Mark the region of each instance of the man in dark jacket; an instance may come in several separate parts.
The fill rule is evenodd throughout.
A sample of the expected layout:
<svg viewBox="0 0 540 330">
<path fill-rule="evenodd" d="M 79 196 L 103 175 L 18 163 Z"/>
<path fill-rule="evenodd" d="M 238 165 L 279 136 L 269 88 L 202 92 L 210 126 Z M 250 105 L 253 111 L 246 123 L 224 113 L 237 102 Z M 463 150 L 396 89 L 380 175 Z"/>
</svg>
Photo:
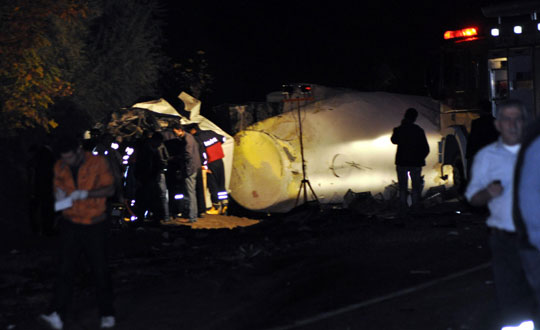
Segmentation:
<svg viewBox="0 0 540 330">
<path fill-rule="evenodd" d="M 200 150 L 202 157 L 203 167 L 206 167 L 208 187 L 211 195 L 212 207 L 207 213 L 212 214 L 225 214 L 228 203 L 228 196 L 227 191 L 225 188 L 225 175 L 223 159 L 225 155 L 222 146 L 225 141 L 225 137 L 210 130 L 201 130 L 197 124 L 189 125 L 190 132 L 199 143 L 201 150 Z"/>
<path fill-rule="evenodd" d="M 136 170 L 136 176 L 139 183 L 138 191 L 140 191 L 137 201 L 138 217 L 142 219 L 145 215 L 146 211 L 152 211 L 157 218 L 153 220 L 165 222 L 169 222 L 169 208 L 165 175 L 164 173 L 167 166 L 168 154 L 163 143 L 163 135 L 159 132 L 154 132 L 151 137 L 145 141 L 138 152 Z"/>
<path fill-rule="evenodd" d="M 189 210 L 188 213 L 188 218 L 190 222 L 196 222 L 198 213 L 196 193 L 196 182 L 198 171 L 202 165 L 200 157 L 199 148 L 198 144 L 193 136 L 185 131 L 183 127 L 179 122 L 175 122 L 172 126 L 173 131 L 177 138 L 185 142 L 185 149 L 183 150 L 183 154 L 185 177 L 185 191 L 187 196 L 185 196 L 186 205 Z"/>
<path fill-rule="evenodd" d="M 406 112 L 400 126 L 394 128 L 391 139 L 392 143 L 398 145 L 395 161 L 398 179 L 400 194 L 400 214 L 404 215 L 408 207 L 407 201 L 408 185 L 408 175 L 410 175 L 412 183 L 412 206 L 416 206 L 419 201 L 423 187 L 423 179 L 421 175 L 421 169 L 425 164 L 425 159 L 429 153 L 429 146 L 423 129 L 414 123 L 418 115 L 417 109 L 409 108 Z"/>
</svg>

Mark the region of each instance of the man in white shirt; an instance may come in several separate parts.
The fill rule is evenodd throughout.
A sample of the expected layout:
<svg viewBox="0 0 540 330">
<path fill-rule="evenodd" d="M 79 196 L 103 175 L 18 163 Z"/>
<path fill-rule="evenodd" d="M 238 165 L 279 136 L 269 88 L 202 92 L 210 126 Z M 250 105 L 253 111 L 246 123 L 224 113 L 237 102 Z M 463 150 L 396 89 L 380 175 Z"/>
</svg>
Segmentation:
<svg viewBox="0 0 540 330">
<path fill-rule="evenodd" d="M 492 253 L 492 264 L 497 295 L 503 323 L 507 325 L 518 323 L 523 320 L 529 318 L 533 304 L 532 297 L 520 259 L 518 242 L 512 214 L 513 202 L 513 190 L 514 170 L 522 137 L 522 129 L 526 110 L 519 101 L 507 101 L 498 105 L 496 115 L 495 126 L 500 135 L 498 141 L 488 145 L 480 150 L 474 158 L 471 180 L 465 194 L 471 205 L 476 206 L 488 206 L 490 213 L 487 224 L 490 230 L 489 240 Z"/>
</svg>

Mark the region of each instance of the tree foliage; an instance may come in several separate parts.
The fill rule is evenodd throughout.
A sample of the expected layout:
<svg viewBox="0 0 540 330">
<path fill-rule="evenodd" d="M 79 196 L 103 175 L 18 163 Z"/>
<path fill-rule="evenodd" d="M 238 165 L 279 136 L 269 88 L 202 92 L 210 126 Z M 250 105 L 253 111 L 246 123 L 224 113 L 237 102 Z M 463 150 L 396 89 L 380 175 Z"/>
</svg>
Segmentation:
<svg viewBox="0 0 540 330">
<path fill-rule="evenodd" d="M 45 111 L 53 102 L 53 98 L 69 96 L 73 91 L 71 83 L 64 79 L 60 63 L 49 50 L 55 46 L 55 38 L 51 24 L 56 21 L 68 26 L 86 16 L 86 9 L 84 5 L 67 0 L 21 0 L 3 2 L 0 8 L 0 82 L 1 118 L 4 127 L 20 127 L 38 125 L 47 126 L 48 117 Z"/>
<path fill-rule="evenodd" d="M 101 120 L 111 110 L 132 104 L 142 95 L 155 95 L 158 78 L 166 59 L 161 50 L 160 9 L 155 0 L 3 0 L 0 10 L 0 118 L 3 127 L 14 128 L 37 126 L 47 127 L 55 113 L 54 103 L 66 99 L 76 105 L 75 109 L 83 109 L 80 117 L 89 117 L 93 121 Z M 77 118 L 72 113 L 69 118 Z"/>
<path fill-rule="evenodd" d="M 100 0 L 90 3 L 96 13 L 92 20 L 90 26 L 92 32 L 91 37 L 87 42 L 86 53 L 88 64 L 74 79 L 75 88 L 73 99 L 82 108 L 88 110 L 91 117 L 96 121 L 100 120 L 112 110 L 131 105 L 142 95 L 156 95 L 159 76 L 167 60 L 161 49 L 162 43 L 160 14 L 161 10 L 156 0 L 118 0 L 112 1 Z"/>
<path fill-rule="evenodd" d="M 200 99 L 203 94 L 211 92 L 211 86 L 213 82 L 213 77 L 209 70 L 209 65 L 206 57 L 206 53 L 202 50 L 198 50 L 191 56 L 183 61 L 172 64 L 172 69 L 167 72 L 165 80 L 166 86 L 162 89 L 166 90 L 168 95 L 176 95 L 181 91 L 186 91 L 196 98 Z"/>
</svg>

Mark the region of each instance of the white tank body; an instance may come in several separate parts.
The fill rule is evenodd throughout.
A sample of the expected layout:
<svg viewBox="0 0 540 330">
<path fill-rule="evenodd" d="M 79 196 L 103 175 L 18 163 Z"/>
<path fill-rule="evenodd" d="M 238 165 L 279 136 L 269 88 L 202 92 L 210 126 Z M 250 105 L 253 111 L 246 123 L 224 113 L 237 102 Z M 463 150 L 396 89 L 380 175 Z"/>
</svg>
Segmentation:
<svg viewBox="0 0 540 330">
<path fill-rule="evenodd" d="M 397 146 L 391 143 L 390 138 L 393 128 L 399 125 L 407 108 L 414 107 L 420 112 L 416 123 L 424 129 L 431 149 L 422 172 L 425 182 L 425 189 L 449 183 L 441 179 L 441 167 L 438 161 L 438 142 L 441 138 L 437 122 L 439 114 L 438 104 L 427 97 L 395 94 L 381 92 L 371 93 L 317 86 L 313 86 L 313 101 L 287 101 L 285 106 L 292 110 L 257 123 L 236 134 L 230 189 L 232 197 L 241 205 L 250 210 L 270 212 L 287 212 L 294 207 L 302 179 L 302 167 L 299 134 L 299 124 L 297 107 L 299 103 L 302 123 L 306 176 L 321 203 L 341 203 L 347 191 L 379 193 L 387 186 L 397 181 L 394 159 Z M 303 98 L 307 95 L 293 95 L 290 99 Z M 299 203 L 304 201 L 302 192 Z"/>
</svg>

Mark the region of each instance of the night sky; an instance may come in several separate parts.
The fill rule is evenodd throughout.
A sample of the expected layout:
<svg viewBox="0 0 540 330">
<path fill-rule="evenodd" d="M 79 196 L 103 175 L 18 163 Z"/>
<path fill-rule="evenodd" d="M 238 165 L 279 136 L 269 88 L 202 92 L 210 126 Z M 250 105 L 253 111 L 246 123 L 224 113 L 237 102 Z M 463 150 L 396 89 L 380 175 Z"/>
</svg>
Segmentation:
<svg viewBox="0 0 540 330">
<path fill-rule="evenodd" d="M 262 101 L 268 92 L 280 89 L 283 83 L 294 82 L 306 82 L 332 86 L 368 90 L 374 76 L 388 68 L 398 76 L 397 92 L 416 94 L 423 92 L 425 64 L 442 39 L 444 30 L 463 27 L 468 24 L 473 24 L 483 17 L 479 8 L 489 2 L 480 0 L 402 1 L 380 1 L 369 3 L 358 1 L 327 1 L 323 3 L 304 1 L 291 1 L 287 3 L 272 1 L 225 1 L 217 3 L 202 1 L 178 2 L 171 1 L 167 6 L 167 23 L 164 36 L 168 39 L 167 53 L 174 58 L 180 59 L 199 49 L 206 50 L 211 72 L 215 78 L 212 95 L 208 95 L 202 104 L 239 103 L 250 101 Z"/>
</svg>

